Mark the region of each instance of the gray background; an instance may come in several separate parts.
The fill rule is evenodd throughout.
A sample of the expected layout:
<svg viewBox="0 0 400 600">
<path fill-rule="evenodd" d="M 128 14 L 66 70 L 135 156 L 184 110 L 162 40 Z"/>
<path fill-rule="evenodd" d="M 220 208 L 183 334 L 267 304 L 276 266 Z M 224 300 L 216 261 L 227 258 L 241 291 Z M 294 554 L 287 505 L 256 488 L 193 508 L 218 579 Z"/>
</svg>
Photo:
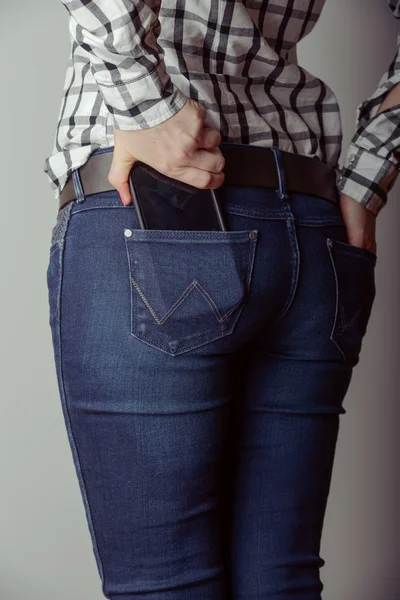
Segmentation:
<svg viewBox="0 0 400 600">
<path fill-rule="evenodd" d="M 1 136 L 0 157 L 2 208 L 0 246 L 1 274 L 0 439 L 1 483 L 0 506 L 0 600 L 99 600 L 103 598 L 59 402 L 48 317 L 46 274 L 50 234 L 56 215 L 56 204 L 42 169 L 45 156 L 51 151 L 69 49 L 67 12 L 58 1 L 0 0 L 0 42 L 2 78 L 0 100 Z M 399 304 L 398 233 L 400 203 L 398 182 L 378 220 L 377 296 L 361 358 L 344 404 L 348 414 L 343 414 L 322 544 L 324 600 L 389 600 L 400 597 L 399 543 L 399 470 L 397 464 L 400 445 L 398 434 L 399 414 L 398 308 Z M 324 79 L 334 90 L 340 100 L 345 137 L 343 151 L 353 134 L 356 105 L 373 91 L 394 54 L 398 24 L 383 0 L 327 0 L 322 18 L 310 36 L 299 45 L 299 60 L 307 69 Z"/>
</svg>

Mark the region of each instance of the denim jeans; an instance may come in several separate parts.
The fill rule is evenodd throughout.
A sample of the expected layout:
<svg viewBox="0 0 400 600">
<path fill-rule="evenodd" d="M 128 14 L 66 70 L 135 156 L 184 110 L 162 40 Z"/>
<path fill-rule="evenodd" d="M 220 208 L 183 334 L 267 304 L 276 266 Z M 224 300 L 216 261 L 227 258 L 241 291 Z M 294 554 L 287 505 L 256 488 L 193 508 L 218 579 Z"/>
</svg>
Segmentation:
<svg viewBox="0 0 400 600">
<path fill-rule="evenodd" d="M 218 191 L 229 231 L 198 231 L 140 230 L 133 205 L 123 206 L 117 191 L 83 195 L 76 170 L 73 175 L 78 197 L 59 212 L 52 233 L 47 277 L 50 321 L 61 404 L 104 596 L 113 600 L 320 600 L 322 592 L 320 543 L 341 414 L 346 412 L 342 404 L 358 359 L 375 295 L 375 254 L 349 244 L 339 206 L 313 195 L 286 193 L 284 168 L 278 148 L 266 149 L 275 153 L 280 185 L 278 190 L 249 186 L 221 186 Z"/>
</svg>

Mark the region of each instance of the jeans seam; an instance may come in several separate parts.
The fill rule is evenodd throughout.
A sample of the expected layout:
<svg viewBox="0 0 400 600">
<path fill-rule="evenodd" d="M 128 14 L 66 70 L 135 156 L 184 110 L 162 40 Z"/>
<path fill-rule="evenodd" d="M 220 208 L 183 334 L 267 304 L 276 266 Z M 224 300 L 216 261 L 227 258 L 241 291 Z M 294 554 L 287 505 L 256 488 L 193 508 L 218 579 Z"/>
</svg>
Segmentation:
<svg viewBox="0 0 400 600">
<path fill-rule="evenodd" d="M 75 457 L 75 465 L 77 470 L 78 478 L 81 482 L 81 490 L 84 498 L 88 520 L 93 533 L 93 545 L 102 582 L 103 593 L 107 599 L 108 597 L 105 592 L 105 583 L 103 562 L 100 555 L 97 539 L 92 517 L 92 513 L 88 497 L 86 483 L 83 474 L 78 448 L 76 443 L 71 421 L 67 400 L 67 388 L 64 377 L 63 364 L 62 336 L 61 332 L 62 298 L 62 290 L 64 275 L 64 259 L 65 245 L 64 238 L 61 242 L 59 258 L 60 264 L 60 270 L 58 280 L 57 297 L 56 312 L 57 310 L 56 329 L 56 339 L 58 354 L 58 362 L 60 386 L 60 396 L 68 434 L 68 437 L 72 447 L 72 452 Z"/>
<path fill-rule="evenodd" d="M 226 207 L 225 212 L 228 214 L 247 217 L 248 218 L 253 218 L 263 220 L 287 220 L 287 213 L 285 212 L 268 213 L 267 211 L 259 211 L 252 209 L 247 209 L 237 206 L 231 205 Z"/>
<path fill-rule="evenodd" d="M 288 293 L 287 301 L 280 314 L 276 318 L 273 324 L 275 325 L 284 318 L 293 302 L 296 292 L 298 284 L 300 267 L 300 255 L 295 226 L 294 219 L 290 216 L 287 220 L 287 225 L 291 248 L 294 255 L 294 266 L 292 274 L 290 289 Z"/>
<path fill-rule="evenodd" d="M 77 214 L 84 212 L 95 210 L 112 209 L 121 209 L 126 210 L 128 209 L 135 210 L 133 206 L 129 205 L 125 206 L 120 202 L 120 205 L 113 205 L 107 202 L 103 205 L 89 206 L 82 205 L 76 206 L 76 209 L 72 211 L 72 215 Z M 108 191 L 103 193 L 113 193 L 113 190 Z M 71 204 L 75 204 L 75 201 L 72 201 Z"/>
</svg>

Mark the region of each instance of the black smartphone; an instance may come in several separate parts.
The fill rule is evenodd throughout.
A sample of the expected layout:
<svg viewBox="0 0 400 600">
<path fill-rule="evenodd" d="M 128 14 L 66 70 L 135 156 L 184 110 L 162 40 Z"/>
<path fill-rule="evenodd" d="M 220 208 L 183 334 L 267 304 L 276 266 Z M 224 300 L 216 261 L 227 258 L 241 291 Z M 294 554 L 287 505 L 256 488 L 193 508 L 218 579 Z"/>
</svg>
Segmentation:
<svg viewBox="0 0 400 600">
<path fill-rule="evenodd" d="M 209 189 L 203 190 L 164 175 L 142 161 L 136 161 L 131 170 L 129 178 L 129 183 L 133 204 L 136 210 L 140 228 L 147 229 L 196 230 L 219 230 L 226 231 L 226 227 L 218 197 L 215 190 Z"/>
</svg>

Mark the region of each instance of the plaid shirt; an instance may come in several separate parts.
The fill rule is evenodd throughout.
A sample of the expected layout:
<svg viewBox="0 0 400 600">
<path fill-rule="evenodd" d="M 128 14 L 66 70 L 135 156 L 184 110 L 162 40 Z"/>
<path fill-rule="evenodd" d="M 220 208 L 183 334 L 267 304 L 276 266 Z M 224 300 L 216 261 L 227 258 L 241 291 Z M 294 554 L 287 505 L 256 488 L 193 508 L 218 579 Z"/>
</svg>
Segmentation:
<svg viewBox="0 0 400 600">
<path fill-rule="evenodd" d="M 61 0 L 68 12 L 71 48 L 52 154 L 45 159 L 44 167 L 57 200 L 70 172 L 83 164 L 94 149 L 114 145 L 113 129 L 136 130 L 155 126 L 180 111 L 189 96 L 198 101 L 207 109 L 207 122 L 219 130 L 222 140 L 264 146 L 276 145 L 283 150 L 317 158 L 335 168 L 338 176 L 337 188 L 377 214 L 385 202 L 399 171 L 400 104 L 377 115 L 379 107 L 389 89 L 400 81 L 400 46 L 373 94 L 358 106 L 355 132 L 341 168 L 338 163 L 342 140 L 340 112 L 336 97 L 327 84 L 297 64 L 296 44 L 315 27 L 326 0 L 199 0 Z M 387 0 L 395 18 L 400 18 L 400 0 Z"/>
</svg>

